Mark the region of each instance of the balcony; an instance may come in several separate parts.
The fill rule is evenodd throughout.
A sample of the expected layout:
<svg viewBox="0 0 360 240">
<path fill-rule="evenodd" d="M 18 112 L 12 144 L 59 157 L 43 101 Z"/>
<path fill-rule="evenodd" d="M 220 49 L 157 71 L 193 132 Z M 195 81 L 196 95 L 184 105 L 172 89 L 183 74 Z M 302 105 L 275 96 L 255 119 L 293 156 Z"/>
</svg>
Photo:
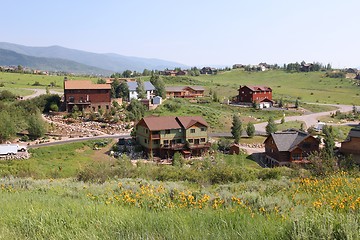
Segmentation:
<svg viewBox="0 0 360 240">
<path fill-rule="evenodd" d="M 190 149 L 206 148 L 210 148 L 211 147 L 211 143 L 207 142 L 206 143 L 192 144 L 189 145 Z"/>
<path fill-rule="evenodd" d="M 151 134 L 151 139 L 160 139 L 160 134 Z"/>
<path fill-rule="evenodd" d="M 161 149 L 176 150 L 181 150 L 185 148 L 185 144 L 179 143 L 175 144 L 161 144 L 160 147 Z"/>
</svg>

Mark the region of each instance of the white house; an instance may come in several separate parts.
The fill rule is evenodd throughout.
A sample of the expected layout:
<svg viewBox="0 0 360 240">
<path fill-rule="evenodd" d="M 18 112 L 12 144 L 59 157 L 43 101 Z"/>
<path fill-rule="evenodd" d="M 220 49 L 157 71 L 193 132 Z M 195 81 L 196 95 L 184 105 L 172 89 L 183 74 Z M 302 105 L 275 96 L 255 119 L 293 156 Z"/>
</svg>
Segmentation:
<svg viewBox="0 0 360 240">
<path fill-rule="evenodd" d="M 136 90 L 138 85 L 137 82 L 127 82 L 127 83 L 129 90 L 129 100 L 134 99 L 138 99 L 138 94 Z M 146 99 L 150 99 L 153 97 L 155 88 L 152 84 L 151 82 L 147 81 L 148 82 L 144 82 L 144 87 L 146 94 Z"/>
</svg>

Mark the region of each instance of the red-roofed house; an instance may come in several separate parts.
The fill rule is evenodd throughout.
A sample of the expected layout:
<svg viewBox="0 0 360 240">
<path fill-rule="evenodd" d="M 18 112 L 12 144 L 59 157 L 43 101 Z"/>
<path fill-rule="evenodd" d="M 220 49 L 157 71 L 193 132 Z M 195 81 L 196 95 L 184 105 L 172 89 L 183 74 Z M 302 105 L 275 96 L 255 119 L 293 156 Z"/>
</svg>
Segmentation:
<svg viewBox="0 0 360 240">
<path fill-rule="evenodd" d="M 110 109 L 111 103 L 111 84 L 95 84 L 88 80 L 64 80 L 64 102 L 66 111 L 71 111 L 75 105 L 77 106 L 80 111 L 84 110 L 85 111 L 91 111 L 97 112 L 100 108 L 105 110 Z"/>
<path fill-rule="evenodd" d="M 264 86 L 240 86 L 238 90 L 239 92 L 238 96 L 237 97 L 237 101 L 240 103 L 252 104 L 254 102 L 259 104 L 260 108 L 265 108 L 270 107 L 273 105 L 272 96 L 272 90 L 270 87 Z"/>
<path fill-rule="evenodd" d="M 136 139 L 139 144 L 142 145 L 148 154 L 152 152 L 154 156 L 158 156 L 164 158 L 168 158 L 173 156 L 175 152 L 180 152 L 185 156 L 201 156 L 203 153 L 208 151 L 210 147 L 210 143 L 208 143 L 208 124 L 201 116 L 188 117 L 179 117 L 167 116 L 157 117 L 151 116 L 140 119 L 136 126 Z"/>
</svg>

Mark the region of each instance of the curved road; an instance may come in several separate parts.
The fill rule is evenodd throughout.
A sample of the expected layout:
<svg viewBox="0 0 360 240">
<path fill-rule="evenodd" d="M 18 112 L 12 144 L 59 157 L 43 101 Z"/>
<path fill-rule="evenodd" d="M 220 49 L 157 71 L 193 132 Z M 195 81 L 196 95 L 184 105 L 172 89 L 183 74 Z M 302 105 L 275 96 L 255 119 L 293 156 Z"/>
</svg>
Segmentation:
<svg viewBox="0 0 360 240">
<path fill-rule="evenodd" d="M 347 112 L 352 111 L 353 107 L 354 106 L 348 105 L 327 104 L 322 104 L 324 105 L 333 106 L 338 108 L 337 110 L 322 112 L 308 114 L 300 116 L 293 116 L 285 117 L 285 121 L 296 121 L 296 120 L 305 122 L 306 126 L 307 129 L 311 126 L 315 126 L 318 121 L 318 118 L 324 116 L 328 116 L 338 110 L 340 110 L 340 112 Z M 257 133 L 266 133 L 265 126 L 266 128 L 267 122 L 263 122 L 263 123 L 256 124 L 254 125 Z M 275 123 L 280 123 L 281 120 L 276 120 Z"/>
<path fill-rule="evenodd" d="M 25 100 L 29 99 L 34 98 L 41 95 L 46 94 L 46 89 L 30 89 L 26 88 L 26 90 L 30 90 L 35 92 L 34 93 L 30 95 L 24 96 L 23 95 L 23 100 Z M 50 90 L 50 93 L 53 94 L 63 95 L 63 92 L 59 92 L 54 90 Z"/>
</svg>

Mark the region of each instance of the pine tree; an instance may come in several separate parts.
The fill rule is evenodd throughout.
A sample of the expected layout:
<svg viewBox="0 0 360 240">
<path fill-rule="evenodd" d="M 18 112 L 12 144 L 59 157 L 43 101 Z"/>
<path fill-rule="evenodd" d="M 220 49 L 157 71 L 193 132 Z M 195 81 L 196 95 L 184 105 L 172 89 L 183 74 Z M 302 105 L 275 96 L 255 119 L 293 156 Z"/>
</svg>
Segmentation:
<svg viewBox="0 0 360 240">
<path fill-rule="evenodd" d="M 254 136 L 255 132 L 255 127 L 253 123 L 251 122 L 250 121 L 247 125 L 246 131 L 247 135 L 251 138 Z"/>
<path fill-rule="evenodd" d="M 238 115 L 234 113 L 233 118 L 231 130 L 232 135 L 236 144 L 239 143 L 241 137 L 242 129 L 242 123 Z"/>
<path fill-rule="evenodd" d="M 266 132 L 269 136 L 272 132 L 273 133 L 277 131 L 277 127 L 274 121 L 273 117 L 269 117 L 268 122 L 268 124 L 266 126 Z"/>
</svg>

